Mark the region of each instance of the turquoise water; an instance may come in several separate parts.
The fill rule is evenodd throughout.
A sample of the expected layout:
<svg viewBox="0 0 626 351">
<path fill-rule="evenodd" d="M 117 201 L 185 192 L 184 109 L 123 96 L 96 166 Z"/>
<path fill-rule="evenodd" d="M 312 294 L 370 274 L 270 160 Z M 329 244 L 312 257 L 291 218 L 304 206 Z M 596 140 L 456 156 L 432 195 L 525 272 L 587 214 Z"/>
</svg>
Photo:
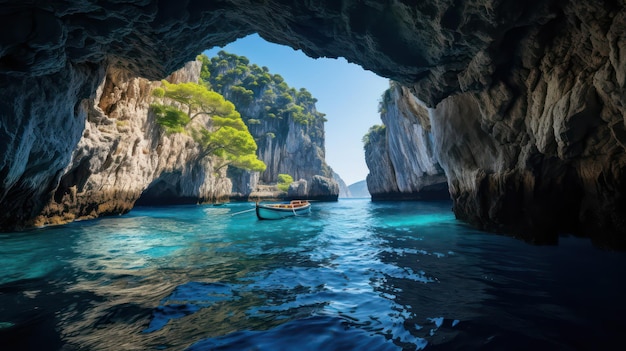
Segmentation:
<svg viewBox="0 0 626 351">
<path fill-rule="evenodd" d="M 185 206 L 137 209 L 125 216 L 76 223 L 22 233 L 0 235 L 0 350 L 439 350 L 476 349 L 499 350 L 545 350 L 620 349 L 626 324 L 626 254 L 596 250 L 587 240 L 564 236 L 558 246 L 532 246 L 511 238 L 480 232 L 455 220 L 448 203 L 391 202 L 374 204 L 368 200 L 341 200 L 335 203 L 315 203 L 310 216 L 258 222 L 249 203 L 220 206 Z"/>
</svg>

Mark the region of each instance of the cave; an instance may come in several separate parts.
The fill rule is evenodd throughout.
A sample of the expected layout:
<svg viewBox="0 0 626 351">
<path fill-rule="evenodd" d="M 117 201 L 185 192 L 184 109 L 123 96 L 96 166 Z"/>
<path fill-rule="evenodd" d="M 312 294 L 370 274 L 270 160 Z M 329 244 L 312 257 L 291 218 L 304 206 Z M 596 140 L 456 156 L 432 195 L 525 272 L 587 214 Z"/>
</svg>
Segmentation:
<svg viewBox="0 0 626 351">
<path fill-rule="evenodd" d="M 129 75 L 159 80 L 191 60 L 204 49 L 223 45 L 255 32 L 268 41 L 299 49 L 311 57 L 342 57 L 406 87 L 428 108 L 437 154 L 447 177 L 455 216 L 479 228 L 534 240 L 532 233 L 541 233 L 540 238 L 553 237 L 564 231 L 590 237 L 602 247 L 626 247 L 626 106 L 626 6 L 619 1 L 423 1 L 291 1 L 271 0 L 260 3 L 247 1 L 147 1 L 62 2 L 6 1 L 1 14 L 4 35 L 0 43 L 0 188 L 0 228 L 9 229 L 27 224 L 52 196 L 82 134 L 88 106 L 84 102 L 97 94 L 97 87 L 112 67 Z"/>
<path fill-rule="evenodd" d="M 135 206 L 153 206 L 176 205 L 196 204 L 197 202 L 196 198 L 191 196 L 185 197 L 180 196 L 181 193 L 180 184 L 169 184 L 166 179 L 159 179 L 148 186 L 148 188 L 143 191 L 135 203 Z"/>
</svg>

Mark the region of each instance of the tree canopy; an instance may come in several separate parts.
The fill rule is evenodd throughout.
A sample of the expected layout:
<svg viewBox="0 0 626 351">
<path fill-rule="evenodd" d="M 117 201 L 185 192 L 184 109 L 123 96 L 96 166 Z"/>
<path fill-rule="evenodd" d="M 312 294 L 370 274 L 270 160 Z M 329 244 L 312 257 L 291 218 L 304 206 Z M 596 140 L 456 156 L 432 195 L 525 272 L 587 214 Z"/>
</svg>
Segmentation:
<svg viewBox="0 0 626 351">
<path fill-rule="evenodd" d="M 233 102 L 228 101 L 220 94 L 214 91 L 209 90 L 206 86 L 192 82 L 173 84 L 163 80 L 162 82 L 163 86 L 164 96 L 181 104 L 190 119 L 191 120 L 200 115 L 219 116 L 228 116 L 234 114 L 238 115 L 234 118 L 240 118 L 239 114 L 235 109 Z"/>
<path fill-rule="evenodd" d="M 182 83 L 174 84 L 162 80 L 162 88 L 153 89 L 153 96 L 163 100 L 162 103 L 154 103 L 151 107 L 157 118 L 157 123 L 163 127 L 169 133 L 176 133 L 189 132 L 200 148 L 202 157 L 215 156 L 219 158 L 216 170 L 229 165 L 246 170 L 259 171 L 265 171 L 266 165 L 256 157 L 257 146 L 247 127 L 236 110 L 234 104 L 227 100 L 219 93 L 209 90 L 205 84 L 190 83 Z M 198 116 L 209 116 L 208 125 L 194 124 L 190 123 Z"/>
<path fill-rule="evenodd" d="M 283 77 L 278 74 L 271 74 L 267 68 L 250 63 L 246 57 L 228 53 L 221 50 L 215 57 L 208 59 L 205 55 L 202 59 L 203 65 L 207 66 L 209 84 L 217 91 L 227 96 L 238 106 L 247 107 L 252 103 L 257 101 L 262 104 L 260 111 L 262 111 L 260 116 L 242 116 L 246 122 L 250 118 L 258 120 L 266 118 L 291 119 L 297 123 L 310 126 L 310 133 L 318 133 L 323 136 L 323 124 L 326 120 L 324 114 L 315 110 L 316 99 L 304 88 L 297 90 L 288 86 Z"/>
</svg>

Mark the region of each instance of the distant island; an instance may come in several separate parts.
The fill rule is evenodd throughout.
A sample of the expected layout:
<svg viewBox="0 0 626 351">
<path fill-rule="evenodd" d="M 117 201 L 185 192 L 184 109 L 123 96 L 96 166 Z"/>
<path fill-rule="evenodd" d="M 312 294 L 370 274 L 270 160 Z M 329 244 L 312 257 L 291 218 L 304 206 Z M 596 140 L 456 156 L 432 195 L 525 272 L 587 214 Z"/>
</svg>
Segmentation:
<svg viewBox="0 0 626 351">
<path fill-rule="evenodd" d="M 366 181 L 362 179 L 362 181 L 357 182 L 350 185 L 348 187 L 350 195 L 349 197 L 352 198 L 370 198 L 371 196 L 368 190 Z"/>
</svg>

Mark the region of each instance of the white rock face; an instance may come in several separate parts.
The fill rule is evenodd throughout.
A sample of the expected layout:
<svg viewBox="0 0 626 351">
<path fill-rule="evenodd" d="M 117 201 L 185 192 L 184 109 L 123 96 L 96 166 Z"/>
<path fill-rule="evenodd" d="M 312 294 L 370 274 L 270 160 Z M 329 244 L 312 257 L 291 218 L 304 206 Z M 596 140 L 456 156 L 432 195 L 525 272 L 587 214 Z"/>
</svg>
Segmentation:
<svg viewBox="0 0 626 351">
<path fill-rule="evenodd" d="M 143 204 L 180 203 L 194 203 L 213 200 L 229 195 L 231 184 L 224 174 L 213 175 L 211 159 L 200 159 L 198 149 L 190 136 L 180 133 L 168 135 L 155 122 L 154 116 L 149 112 L 149 106 L 152 101 L 151 90 L 162 83 L 133 77 L 125 70 L 110 69 L 97 91 L 95 98 L 85 103 L 89 105 L 88 119 L 83 134 L 61 179 L 53 199 L 36 220 L 36 224 L 40 225 L 128 212 L 144 192 Z M 191 62 L 168 78 L 173 83 L 198 80 L 201 62 Z"/>
<path fill-rule="evenodd" d="M 384 96 L 383 107 L 381 118 L 385 127 L 385 134 L 370 140 L 370 145 L 366 146 L 366 160 L 370 173 L 367 178 L 368 188 L 373 200 L 382 199 L 436 199 L 448 198 L 446 178 L 434 152 L 434 148 L 428 111 L 408 89 L 397 84 L 393 83 Z"/>
</svg>

